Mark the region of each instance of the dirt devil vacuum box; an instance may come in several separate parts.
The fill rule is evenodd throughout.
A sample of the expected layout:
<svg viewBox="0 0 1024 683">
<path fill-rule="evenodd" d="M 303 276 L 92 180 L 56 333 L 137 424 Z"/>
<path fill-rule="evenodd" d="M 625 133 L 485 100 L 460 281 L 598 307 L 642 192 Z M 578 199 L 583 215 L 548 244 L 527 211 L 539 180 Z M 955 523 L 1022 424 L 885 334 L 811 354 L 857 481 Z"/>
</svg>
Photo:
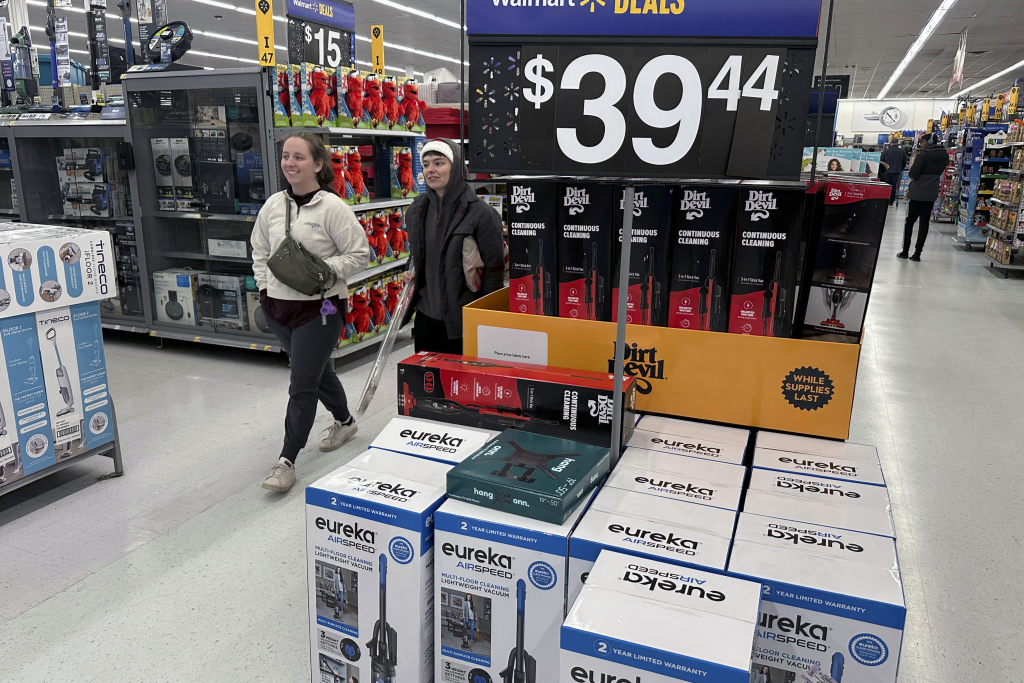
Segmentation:
<svg viewBox="0 0 1024 683">
<path fill-rule="evenodd" d="M 371 450 L 306 488 L 307 560 L 312 681 L 319 683 L 324 657 L 335 667 L 344 666 L 357 681 L 387 680 L 396 683 L 427 683 L 433 676 L 432 648 L 434 619 L 431 613 L 434 552 L 432 516 L 444 499 L 444 480 L 448 465 L 387 451 Z"/>
<path fill-rule="evenodd" d="M 454 500 L 447 500 L 435 514 L 436 545 L 434 594 L 435 634 L 435 683 L 499 683 L 503 681 L 556 681 L 559 660 L 558 633 L 564 614 L 568 538 L 586 506 L 585 502 L 560 526 Z"/>
<path fill-rule="evenodd" d="M 432 420 L 406 417 L 395 417 L 388 423 L 370 445 L 371 448 L 383 449 L 452 464 L 456 464 L 475 452 L 499 433 L 494 431 L 458 426 Z"/>
<path fill-rule="evenodd" d="M 557 214 L 558 186 L 551 182 L 508 183 L 508 240 L 510 312 L 543 315 L 557 316 Z"/>
<path fill-rule="evenodd" d="M 740 193 L 730 305 L 729 332 L 754 336 L 789 337 L 792 331 L 792 319 L 796 304 L 795 296 L 804 195 L 802 190 L 758 189 L 743 188 Z"/>
<path fill-rule="evenodd" d="M 607 448 L 510 429 L 505 431 L 449 471 L 447 477 L 447 495 L 452 498 L 556 524 L 564 522 L 583 499 L 608 473 L 610 456 Z"/>
<path fill-rule="evenodd" d="M 762 583 L 762 602 L 752 663 L 758 670 L 768 665 L 773 681 L 789 680 L 787 672 L 798 674 L 816 666 L 831 673 L 831 679 L 845 683 L 895 683 L 906 611 L 895 543 L 892 538 L 744 513 L 740 514 L 727 574 Z"/>
<path fill-rule="evenodd" d="M 562 317 L 590 320 L 610 321 L 612 302 L 611 298 L 612 282 L 611 270 L 614 190 L 613 185 L 582 183 L 561 185 L 559 191 L 558 224 L 558 313 Z"/>
<path fill-rule="evenodd" d="M 755 469 L 751 473 L 749 484 L 744 501 L 744 512 L 773 516 L 796 522 L 816 524 L 895 538 L 895 532 L 887 490 L 883 487 L 858 484 L 820 477 L 798 476 L 794 474 Z"/>
<path fill-rule="evenodd" d="M 666 683 L 679 681 L 713 683 L 749 683 L 752 679 L 748 672 L 759 610 L 761 586 L 756 583 L 623 554 L 603 550 L 562 626 L 558 683 Z M 782 676 L 771 680 L 783 682 Z"/>
<path fill-rule="evenodd" d="M 731 259 L 729 244 L 735 228 L 738 192 L 735 188 L 716 187 L 682 186 L 674 189 L 672 213 L 670 293 L 667 326 L 675 328 L 727 332 L 728 328 L 729 278 Z"/>
<path fill-rule="evenodd" d="M 614 380 L 611 375 L 589 371 L 573 370 L 506 361 L 496 362 L 445 354 L 420 352 L 398 363 L 398 410 L 401 415 L 430 419 L 484 429 L 500 431 L 510 428 L 606 447 L 610 446 L 613 405 Z M 622 442 L 627 442 L 635 424 L 635 379 L 627 376 L 624 380 Z"/>
<path fill-rule="evenodd" d="M 567 607 L 571 607 L 583 586 L 590 571 L 602 550 L 612 550 L 636 556 L 724 573 L 736 518 L 735 511 L 701 505 L 687 505 L 633 491 L 603 487 L 587 510 L 570 539 Z"/>
<path fill-rule="evenodd" d="M 669 271 L 671 230 L 670 219 L 672 204 L 671 187 L 658 185 L 636 188 L 634 198 L 632 232 L 629 271 L 629 290 L 627 302 L 627 323 L 644 325 L 665 326 L 669 303 Z M 618 282 L 619 278 L 618 267 L 621 261 L 622 227 L 624 205 L 623 190 L 619 187 L 616 191 L 616 198 L 614 215 L 616 236 L 613 242 L 612 266 L 613 274 L 612 301 L 617 302 Z M 617 305 L 611 305 L 611 321 L 617 321 Z"/>
<path fill-rule="evenodd" d="M 639 421 L 627 445 L 639 448 L 742 465 L 744 462 L 745 451 L 749 436 L 749 430 L 650 415 L 645 415 Z"/>
</svg>

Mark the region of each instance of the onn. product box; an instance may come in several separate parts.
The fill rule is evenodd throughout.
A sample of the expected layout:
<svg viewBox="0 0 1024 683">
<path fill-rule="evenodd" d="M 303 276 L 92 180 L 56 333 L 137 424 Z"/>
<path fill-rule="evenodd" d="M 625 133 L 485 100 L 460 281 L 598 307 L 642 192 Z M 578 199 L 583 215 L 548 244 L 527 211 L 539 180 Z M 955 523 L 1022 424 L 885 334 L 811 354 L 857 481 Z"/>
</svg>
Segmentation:
<svg viewBox="0 0 1024 683">
<path fill-rule="evenodd" d="M 0 227 L 0 317 L 21 315 L 57 307 L 106 299 L 116 295 L 117 291 L 114 258 L 110 233 L 106 231 L 8 222 Z"/>
<path fill-rule="evenodd" d="M 691 505 L 634 491 L 606 487 L 601 489 L 570 538 L 567 607 L 571 607 L 583 586 L 592 567 L 601 552 L 608 549 L 627 554 L 724 574 L 736 518 L 736 511 L 702 505 Z"/>
<path fill-rule="evenodd" d="M 456 464 L 474 453 L 497 435 L 496 431 L 470 428 L 426 419 L 406 417 L 396 417 L 391 420 L 371 443 L 369 447 L 388 450 L 447 463 Z"/>
<path fill-rule="evenodd" d="M 897 674 L 906 609 L 894 539 L 752 514 L 740 513 L 727 574 L 762 583 L 762 604 L 752 662 L 758 671 L 768 665 L 772 680 L 786 680 L 787 674 L 805 672 L 816 666 L 831 673 L 833 679 L 849 683 L 894 683 Z"/>
<path fill-rule="evenodd" d="M 604 550 L 600 555 L 583 588 L 561 627 L 558 683 L 642 682 L 665 683 L 677 681 L 719 683 L 750 683 L 750 653 L 755 640 L 761 586 L 757 583 Z"/>
<path fill-rule="evenodd" d="M 559 659 L 558 634 L 564 615 L 568 538 L 586 506 L 585 501 L 561 526 L 449 499 L 435 513 L 436 544 L 435 569 L 435 683 L 470 683 L 527 680 L 518 677 L 506 678 L 514 670 L 530 671 L 529 681 L 555 681 Z"/>
<path fill-rule="evenodd" d="M 452 498 L 560 525 L 609 471 L 610 457 L 608 448 L 510 429 L 503 432 L 451 469 L 447 476 L 447 494 Z"/>
<path fill-rule="evenodd" d="M 432 517 L 444 498 L 444 464 L 386 451 L 371 450 L 306 488 L 307 572 L 312 682 L 321 682 L 321 670 L 343 670 L 357 680 L 402 683 L 429 683 L 433 674 L 433 628 L 432 599 L 434 544 Z"/>
</svg>

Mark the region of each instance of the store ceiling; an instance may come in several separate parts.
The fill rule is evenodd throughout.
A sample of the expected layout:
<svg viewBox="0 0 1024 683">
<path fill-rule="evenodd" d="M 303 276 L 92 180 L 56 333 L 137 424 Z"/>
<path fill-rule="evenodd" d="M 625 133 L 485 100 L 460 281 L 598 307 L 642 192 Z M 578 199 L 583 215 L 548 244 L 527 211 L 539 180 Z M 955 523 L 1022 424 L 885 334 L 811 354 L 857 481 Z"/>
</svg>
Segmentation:
<svg viewBox="0 0 1024 683">
<path fill-rule="evenodd" d="M 1024 59 L 1024 3 L 1020 0 L 956 0 L 925 45 L 890 89 L 888 97 L 945 97 L 960 32 L 968 28 L 967 50 L 984 53 L 967 55 L 964 86 L 978 82 Z M 851 74 L 851 97 L 877 97 L 941 0 L 836 0 L 828 74 Z M 403 73 L 408 65 L 419 73 L 442 67 L 458 73 L 460 3 L 454 0 L 355 0 L 357 36 L 366 38 L 371 23 L 384 23 L 387 43 L 441 56 L 429 56 L 387 46 L 384 57 L 388 66 Z M 255 64 L 254 15 L 233 9 L 234 3 L 215 0 L 169 0 L 171 18 L 183 20 L 199 32 L 183 62 L 213 68 Z M 77 1 L 75 11 L 68 12 L 72 57 L 87 64 L 84 15 Z M 34 40 L 44 44 L 45 4 L 42 0 L 28 0 Z M 1024 67 L 984 85 L 984 92 L 1008 90 L 1015 76 L 1024 77 Z M 110 37 L 123 36 L 114 0 L 109 0 Z M 357 60 L 369 63 L 369 42 L 357 39 Z M 275 21 L 276 45 L 287 45 L 286 24 Z M 828 5 L 823 5 L 819 43 L 824 43 L 824 27 Z M 410 13 L 408 8 L 439 17 L 443 23 Z M 274 12 L 283 18 L 284 1 L 275 1 Z M 287 61 L 286 50 L 278 50 L 278 61 Z M 239 7 L 248 11 L 252 4 L 244 1 Z M 124 43 L 111 40 L 115 47 Z"/>
</svg>

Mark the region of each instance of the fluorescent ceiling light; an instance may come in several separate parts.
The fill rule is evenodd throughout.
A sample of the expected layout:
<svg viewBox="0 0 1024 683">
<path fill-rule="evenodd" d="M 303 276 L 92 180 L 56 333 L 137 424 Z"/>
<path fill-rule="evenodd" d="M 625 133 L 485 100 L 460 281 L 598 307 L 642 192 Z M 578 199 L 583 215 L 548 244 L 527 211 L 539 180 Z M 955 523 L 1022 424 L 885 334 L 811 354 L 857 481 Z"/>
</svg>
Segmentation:
<svg viewBox="0 0 1024 683">
<path fill-rule="evenodd" d="M 930 37 L 950 8 L 955 4 L 956 0 L 942 0 L 941 4 L 932 14 L 929 20 L 900 63 L 878 95 L 877 99 L 884 99 L 896 81 Z"/>
<path fill-rule="evenodd" d="M 958 97 L 975 89 L 1018 69 L 1024 68 L 1024 60 L 1023 60 L 969 87 L 963 89 L 955 95 Z"/>
<path fill-rule="evenodd" d="M 437 22 L 457 29 L 461 28 L 458 23 L 437 16 L 390 0 L 373 0 L 376 2 L 383 5 Z"/>
</svg>

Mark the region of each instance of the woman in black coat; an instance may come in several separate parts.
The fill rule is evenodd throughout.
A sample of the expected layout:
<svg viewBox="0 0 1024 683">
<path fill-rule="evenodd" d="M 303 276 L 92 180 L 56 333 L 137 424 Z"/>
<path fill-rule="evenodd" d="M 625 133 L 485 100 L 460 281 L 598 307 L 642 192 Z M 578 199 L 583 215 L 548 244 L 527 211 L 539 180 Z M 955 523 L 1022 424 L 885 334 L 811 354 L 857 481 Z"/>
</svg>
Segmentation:
<svg viewBox="0 0 1024 683">
<path fill-rule="evenodd" d="M 931 209 L 939 193 L 942 175 L 949 163 L 949 155 L 940 143 L 937 133 L 922 135 L 919 151 L 908 173 L 911 181 L 908 191 L 909 204 L 904 233 L 903 248 L 897 257 L 903 259 L 908 258 L 915 219 L 919 221 L 919 229 L 914 253 L 909 260 L 919 261 L 928 232 Z"/>
</svg>

